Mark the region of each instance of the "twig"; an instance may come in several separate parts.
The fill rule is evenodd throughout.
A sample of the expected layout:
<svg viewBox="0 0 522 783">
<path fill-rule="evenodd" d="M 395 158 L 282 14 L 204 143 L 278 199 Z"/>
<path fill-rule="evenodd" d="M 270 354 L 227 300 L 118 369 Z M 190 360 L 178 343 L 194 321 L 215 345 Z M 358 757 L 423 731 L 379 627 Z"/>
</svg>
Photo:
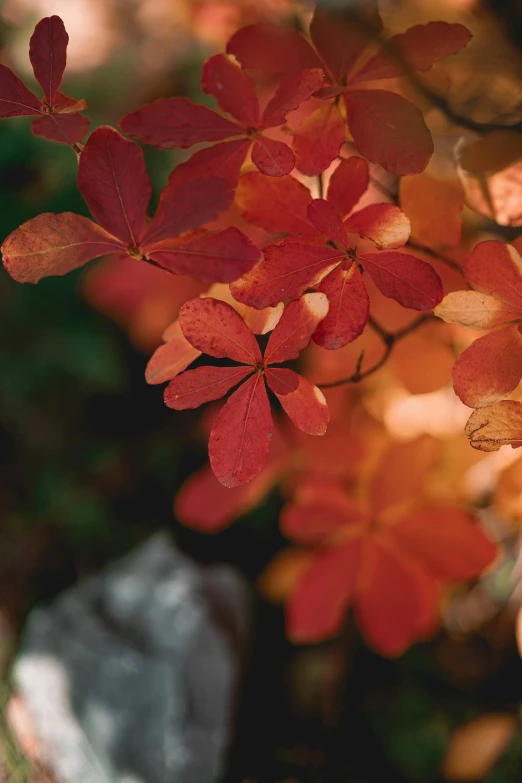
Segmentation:
<svg viewBox="0 0 522 783">
<path fill-rule="evenodd" d="M 432 314 L 421 314 L 406 326 L 394 332 L 389 332 L 383 327 L 370 315 L 368 322 L 369 326 L 378 334 L 384 344 L 385 348 L 383 354 L 379 360 L 367 370 L 361 371 L 362 362 L 364 355 L 364 351 L 362 351 L 358 359 L 354 373 L 346 378 L 340 379 L 336 381 L 322 384 L 317 384 L 321 389 L 333 388 L 347 384 L 360 382 L 376 372 L 385 364 L 392 352 L 393 348 L 397 341 L 402 339 L 414 331 L 423 324 L 436 319 Z"/>
<path fill-rule="evenodd" d="M 407 246 L 418 250 L 446 265 L 463 276 L 463 271 L 459 264 L 450 257 L 429 247 L 415 240 L 410 239 Z"/>
</svg>

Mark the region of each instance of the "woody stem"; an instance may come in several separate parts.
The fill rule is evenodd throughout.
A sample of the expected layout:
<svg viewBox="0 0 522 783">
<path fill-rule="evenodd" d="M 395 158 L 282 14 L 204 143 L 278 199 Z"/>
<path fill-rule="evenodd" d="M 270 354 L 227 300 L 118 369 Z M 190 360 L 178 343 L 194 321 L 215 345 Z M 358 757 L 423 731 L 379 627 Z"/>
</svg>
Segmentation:
<svg viewBox="0 0 522 783">
<path fill-rule="evenodd" d="M 363 354 L 359 357 L 355 372 L 345 378 L 332 382 L 321 384 L 317 384 L 321 389 L 330 388 L 334 388 L 343 385 L 353 383 L 358 383 L 376 372 L 386 363 L 391 354 L 395 343 L 414 331 L 420 326 L 425 323 L 435 319 L 431 313 L 426 314 L 421 314 L 406 326 L 394 332 L 389 332 L 370 315 L 368 321 L 369 325 L 381 339 L 384 345 L 385 349 L 380 359 L 373 365 L 365 371 L 361 371 L 361 367 L 363 358 Z"/>
</svg>

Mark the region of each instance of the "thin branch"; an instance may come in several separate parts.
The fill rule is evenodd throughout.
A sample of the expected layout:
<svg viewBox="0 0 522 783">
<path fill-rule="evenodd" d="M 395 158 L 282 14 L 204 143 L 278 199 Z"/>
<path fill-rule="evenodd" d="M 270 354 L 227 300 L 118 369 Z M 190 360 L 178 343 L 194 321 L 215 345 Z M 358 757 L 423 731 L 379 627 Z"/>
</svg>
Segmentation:
<svg viewBox="0 0 522 783">
<path fill-rule="evenodd" d="M 378 371 L 387 361 L 390 356 L 397 341 L 402 339 L 414 331 L 423 324 L 436 319 L 432 314 L 421 314 L 406 326 L 394 332 L 389 332 L 383 327 L 371 316 L 369 317 L 368 324 L 379 336 L 384 344 L 385 348 L 383 354 L 379 360 L 367 370 L 361 372 L 361 366 L 364 355 L 364 351 L 360 353 L 354 373 L 346 378 L 340 379 L 336 381 L 322 384 L 317 384 L 321 389 L 335 388 L 342 385 L 360 382 Z"/>
<path fill-rule="evenodd" d="M 418 250 L 446 265 L 463 276 L 463 271 L 459 264 L 450 257 L 429 247 L 415 240 L 410 239 L 407 246 Z"/>
</svg>

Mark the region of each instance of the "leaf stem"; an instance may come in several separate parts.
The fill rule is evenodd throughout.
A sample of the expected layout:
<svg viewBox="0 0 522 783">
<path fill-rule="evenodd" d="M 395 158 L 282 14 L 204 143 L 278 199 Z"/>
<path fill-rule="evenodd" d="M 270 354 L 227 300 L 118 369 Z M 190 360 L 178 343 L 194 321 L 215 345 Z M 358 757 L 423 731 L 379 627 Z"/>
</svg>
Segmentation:
<svg viewBox="0 0 522 783">
<path fill-rule="evenodd" d="M 335 388 L 342 385 L 360 382 L 376 372 L 386 363 L 391 353 L 396 342 L 402 339 L 417 329 L 420 325 L 436 319 L 431 313 L 425 313 L 420 315 L 404 327 L 394 332 L 389 332 L 370 315 L 368 321 L 368 325 L 376 332 L 383 342 L 385 349 L 381 357 L 376 363 L 366 370 L 362 372 L 361 367 L 364 356 L 364 351 L 362 351 L 358 359 L 355 371 L 348 377 L 327 383 L 317 384 L 321 389 Z"/>
</svg>

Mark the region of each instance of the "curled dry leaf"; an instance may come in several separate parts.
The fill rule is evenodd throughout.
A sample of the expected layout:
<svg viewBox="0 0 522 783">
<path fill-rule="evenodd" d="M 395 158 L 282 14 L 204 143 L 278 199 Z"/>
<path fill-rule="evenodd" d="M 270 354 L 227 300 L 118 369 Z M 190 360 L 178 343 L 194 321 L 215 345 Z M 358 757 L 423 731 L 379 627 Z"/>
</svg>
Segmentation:
<svg viewBox="0 0 522 783">
<path fill-rule="evenodd" d="M 469 418 L 465 428 L 465 432 L 470 441 L 471 446 L 477 450 L 490 452 L 499 450 L 501 446 L 510 445 L 514 448 L 522 447 L 522 403 L 511 400 L 505 400 L 494 404 L 485 406 L 474 411 Z"/>
</svg>

